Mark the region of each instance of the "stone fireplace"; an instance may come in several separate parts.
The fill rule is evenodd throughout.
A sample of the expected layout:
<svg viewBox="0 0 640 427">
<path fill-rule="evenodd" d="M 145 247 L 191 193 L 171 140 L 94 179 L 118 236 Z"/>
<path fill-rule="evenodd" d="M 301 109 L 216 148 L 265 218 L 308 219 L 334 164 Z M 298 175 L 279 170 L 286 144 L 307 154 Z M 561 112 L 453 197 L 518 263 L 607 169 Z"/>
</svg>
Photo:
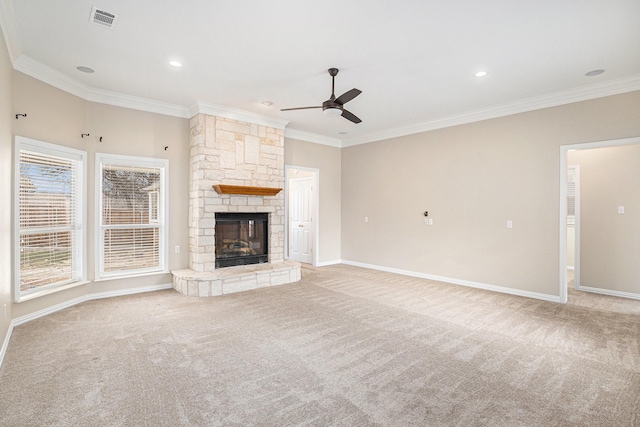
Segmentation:
<svg viewBox="0 0 640 427">
<path fill-rule="evenodd" d="M 200 113 L 190 119 L 190 183 L 189 206 L 189 269 L 173 271 L 173 287 L 180 293 L 191 296 L 212 296 L 294 282 L 300 280 L 300 263 L 284 260 L 284 191 L 277 191 L 284 188 L 284 129 L 271 126 Z M 249 218 L 253 213 L 266 220 L 264 242 L 260 243 L 257 234 L 259 226 L 256 222 L 243 224 L 235 237 L 231 236 L 230 231 L 221 231 L 225 236 L 216 236 L 216 214 L 219 221 L 234 217 L 242 219 Z M 261 252 L 258 262 L 245 265 L 244 260 L 239 262 L 242 252 Z M 237 264 L 226 265 L 222 258 L 236 258 Z M 219 245 L 227 245 L 226 250 Z"/>
</svg>

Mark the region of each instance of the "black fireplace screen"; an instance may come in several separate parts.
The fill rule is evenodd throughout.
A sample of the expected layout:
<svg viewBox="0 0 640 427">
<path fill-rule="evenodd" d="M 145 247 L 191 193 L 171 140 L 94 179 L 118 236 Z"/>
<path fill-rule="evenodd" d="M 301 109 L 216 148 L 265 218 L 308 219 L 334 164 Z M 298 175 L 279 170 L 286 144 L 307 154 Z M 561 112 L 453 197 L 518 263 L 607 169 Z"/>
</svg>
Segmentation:
<svg viewBox="0 0 640 427">
<path fill-rule="evenodd" d="M 215 213 L 215 250 L 216 258 L 215 267 L 219 268 L 232 266 L 262 263 L 268 262 L 268 213 Z"/>
</svg>

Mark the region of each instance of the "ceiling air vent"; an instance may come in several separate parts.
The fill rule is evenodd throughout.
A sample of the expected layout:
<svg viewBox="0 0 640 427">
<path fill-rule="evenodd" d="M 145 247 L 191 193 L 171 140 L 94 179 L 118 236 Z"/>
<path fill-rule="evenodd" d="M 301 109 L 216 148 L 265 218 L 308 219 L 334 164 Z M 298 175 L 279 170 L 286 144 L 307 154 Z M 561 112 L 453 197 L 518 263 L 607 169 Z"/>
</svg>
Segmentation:
<svg viewBox="0 0 640 427">
<path fill-rule="evenodd" d="M 90 17 L 90 22 L 92 22 L 113 29 L 115 26 L 117 19 L 119 15 L 109 12 L 93 7 Z"/>
</svg>

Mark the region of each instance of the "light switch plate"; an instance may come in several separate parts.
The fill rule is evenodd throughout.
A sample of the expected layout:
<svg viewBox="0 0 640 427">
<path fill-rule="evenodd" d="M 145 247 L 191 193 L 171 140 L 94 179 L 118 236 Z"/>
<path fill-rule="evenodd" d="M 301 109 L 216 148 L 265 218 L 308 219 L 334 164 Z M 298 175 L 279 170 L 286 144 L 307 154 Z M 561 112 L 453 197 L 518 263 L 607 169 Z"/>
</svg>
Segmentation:
<svg viewBox="0 0 640 427">
<path fill-rule="evenodd" d="M 625 207 L 623 206 L 618 206 L 618 214 L 624 214 L 625 212 Z"/>
</svg>

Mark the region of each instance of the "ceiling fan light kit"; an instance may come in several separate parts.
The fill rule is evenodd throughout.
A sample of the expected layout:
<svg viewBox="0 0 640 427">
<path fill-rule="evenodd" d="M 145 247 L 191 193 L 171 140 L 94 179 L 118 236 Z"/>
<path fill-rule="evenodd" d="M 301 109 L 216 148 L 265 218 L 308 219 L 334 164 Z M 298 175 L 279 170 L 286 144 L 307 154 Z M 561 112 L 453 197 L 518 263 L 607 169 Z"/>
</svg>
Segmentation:
<svg viewBox="0 0 640 427">
<path fill-rule="evenodd" d="M 332 107 L 330 107 L 323 110 L 324 114 L 328 117 L 334 118 L 339 116 L 342 114 L 342 110 L 341 110 L 338 108 Z"/>
<path fill-rule="evenodd" d="M 336 98 L 335 95 L 335 77 L 340 70 L 336 68 L 331 68 L 327 70 L 332 78 L 332 88 L 331 97 L 320 106 L 301 107 L 282 109 L 280 111 L 288 111 L 306 109 L 316 109 L 321 108 L 326 116 L 331 117 L 336 117 L 341 116 L 354 123 L 361 123 L 361 119 L 360 119 L 352 113 L 347 110 L 342 106 L 363 92 L 358 89 L 354 88 L 348 91 Z"/>
</svg>

